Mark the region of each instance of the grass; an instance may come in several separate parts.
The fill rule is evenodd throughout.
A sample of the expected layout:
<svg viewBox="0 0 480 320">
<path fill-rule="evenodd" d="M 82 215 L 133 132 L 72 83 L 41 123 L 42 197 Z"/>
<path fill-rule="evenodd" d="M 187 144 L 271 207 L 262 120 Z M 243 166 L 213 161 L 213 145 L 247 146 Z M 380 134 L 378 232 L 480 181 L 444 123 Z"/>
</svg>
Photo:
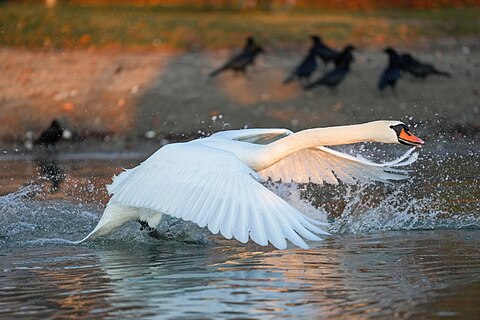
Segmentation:
<svg viewBox="0 0 480 320">
<path fill-rule="evenodd" d="M 286 13 L 250 12 L 184 10 L 153 6 L 94 6 L 60 5 L 51 10 L 39 4 L 2 4 L 0 8 L 0 45 L 7 46 L 35 48 L 74 48 L 119 46 L 124 47 L 148 47 L 165 46 L 184 49 L 198 49 L 228 47 L 237 47 L 247 35 L 253 34 L 265 45 L 282 47 L 306 42 L 306 34 L 317 33 L 334 44 L 349 42 L 369 46 L 379 46 L 388 43 L 411 43 L 421 39 L 434 39 L 449 36 L 471 36 L 480 33 L 480 8 L 441 9 L 432 11 L 418 10 L 412 11 L 390 10 L 359 12 L 345 12 L 318 10 L 308 11 L 302 10 Z"/>
</svg>

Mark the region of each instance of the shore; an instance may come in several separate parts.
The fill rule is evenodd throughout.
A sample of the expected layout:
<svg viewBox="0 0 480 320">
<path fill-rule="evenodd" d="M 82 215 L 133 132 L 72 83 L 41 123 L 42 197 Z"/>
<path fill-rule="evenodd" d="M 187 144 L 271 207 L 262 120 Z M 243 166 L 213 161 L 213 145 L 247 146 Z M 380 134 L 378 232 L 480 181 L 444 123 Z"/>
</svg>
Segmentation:
<svg viewBox="0 0 480 320">
<path fill-rule="evenodd" d="M 296 66 L 304 53 L 272 51 L 261 57 L 245 76 L 226 72 L 213 79 L 208 78 L 208 73 L 232 54 L 230 50 L 191 52 L 154 49 L 125 50 L 119 49 L 45 50 L 0 48 L 0 69 L 4 75 L 0 80 L 0 140 L 2 144 L 20 144 L 30 136 L 35 138 L 55 118 L 60 119 L 78 139 L 115 139 L 124 140 L 148 137 L 158 139 L 186 136 L 195 136 L 223 129 L 250 127 L 285 127 L 295 130 L 312 127 L 338 125 L 381 119 L 397 119 L 416 124 L 428 123 L 454 130 L 478 133 L 480 126 L 480 88 L 480 49 L 468 41 L 463 44 L 459 41 L 449 46 L 438 46 L 428 50 L 397 49 L 411 52 L 422 60 L 433 63 L 437 68 L 452 73 L 452 78 L 433 76 L 421 81 L 406 74 L 398 83 L 396 95 L 388 90 L 381 94 L 376 87 L 379 75 L 387 63 L 387 57 L 379 50 L 361 49 L 356 52 L 352 71 L 335 92 L 321 87 L 306 93 L 296 81 L 286 86 L 281 83 L 289 71 Z M 325 70 L 322 64 L 313 79 L 317 78 Z"/>
</svg>

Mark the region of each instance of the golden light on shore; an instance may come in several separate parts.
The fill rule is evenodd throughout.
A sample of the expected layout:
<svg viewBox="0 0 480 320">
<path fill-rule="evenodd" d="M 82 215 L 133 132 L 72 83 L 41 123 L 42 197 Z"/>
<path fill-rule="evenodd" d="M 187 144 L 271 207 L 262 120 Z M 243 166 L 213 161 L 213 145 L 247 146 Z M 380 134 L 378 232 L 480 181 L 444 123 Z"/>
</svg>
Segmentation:
<svg viewBox="0 0 480 320">
<path fill-rule="evenodd" d="M 137 100 L 156 78 L 162 76 L 163 69 L 171 58 L 171 54 L 157 54 L 134 52 L 117 54 L 108 50 L 94 51 L 80 51 L 68 50 L 60 53 L 44 52 L 18 52 L 13 59 L 1 59 L 0 68 L 9 69 L 9 76 L 0 78 L 0 87 L 4 88 L 0 94 L 0 98 L 3 102 L 0 120 L 4 125 L 0 129 L 0 136 L 7 136 L 13 132 L 24 132 L 30 130 L 39 130 L 48 125 L 52 118 L 68 117 L 70 122 L 76 125 L 74 131 L 84 131 L 84 123 L 90 132 L 117 134 L 129 133 L 135 120 Z M 0 57 L 12 56 L 9 49 L 1 49 Z M 11 139 L 18 139 L 12 135 Z"/>
<path fill-rule="evenodd" d="M 54 7 L 57 3 L 57 0 L 45 0 L 45 5 L 50 8 Z"/>
</svg>

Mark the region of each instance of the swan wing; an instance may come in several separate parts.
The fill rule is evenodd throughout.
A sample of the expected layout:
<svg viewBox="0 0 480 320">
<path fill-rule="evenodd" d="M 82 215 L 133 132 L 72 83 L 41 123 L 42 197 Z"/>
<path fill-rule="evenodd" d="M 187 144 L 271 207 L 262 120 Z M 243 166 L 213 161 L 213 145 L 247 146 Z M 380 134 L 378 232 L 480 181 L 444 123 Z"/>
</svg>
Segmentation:
<svg viewBox="0 0 480 320">
<path fill-rule="evenodd" d="M 303 214 L 259 183 L 257 174 L 237 158 L 233 153 L 205 146 L 185 143 L 167 145 L 137 167 L 124 172 L 114 179 L 108 190 L 112 196 L 110 200 L 125 206 L 146 208 L 196 223 L 202 227 L 207 226 L 210 231 L 215 234 L 219 232 L 228 239 L 233 237 L 244 243 L 251 239 L 261 245 L 273 244 L 277 248 L 282 249 L 287 247 L 286 238 L 299 247 L 308 248 L 303 238 L 311 240 L 321 240 L 316 234 L 329 234 L 319 227 L 323 224 L 303 215 Z"/>
<path fill-rule="evenodd" d="M 256 144 L 267 144 L 282 138 L 288 135 L 293 134 L 293 132 L 287 129 L 241 129 L 237 130 L 232 130 L 222 131 L 215 133 L 210 136 L 213 138 L 217 138 L 229 140 L 235 140 L 244 142 L 248 142 Z"/>
<path fill-rule="evenodd" d="M 313 182 L 320 184 L 326 183 L 333 184 L 338 184 L 340 179 L 343 183 L 354 184 L 357 182 L 373 182 L 377 181 L 387 183 L 393 180 L 401 180 L 408 177 L 408 171 L 397 168 L 408 165 L 416 161 L 418 154 L 413 152 L 415 148 L 411 148 L 405 154 L 393 161 L 382 163 L 375 163 L 364 158 L 356 157 L 325 147 L 315 147 L 317 148 L 306 149 L 292 154 L 271 166 L 258 173 L 266 179 L 270 178 L 274 181 L 282 180 L 286 182 L 293 181 L 299 183 Z"/>
</svg>

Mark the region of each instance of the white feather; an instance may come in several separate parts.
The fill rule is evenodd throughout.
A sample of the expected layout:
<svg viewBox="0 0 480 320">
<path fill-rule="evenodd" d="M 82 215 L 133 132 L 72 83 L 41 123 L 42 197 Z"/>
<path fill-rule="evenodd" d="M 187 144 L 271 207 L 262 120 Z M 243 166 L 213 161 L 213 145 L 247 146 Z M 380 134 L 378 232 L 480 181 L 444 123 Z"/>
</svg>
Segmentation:
<svg viewBox="0 0 480 320">
<path fill-rule="evenodd" d="M 363 158 L 356 157 L 325 147 L 318 147 L 299 151 L 286 157 L 273 165 L 259 172 L 265 179 L 270 178 L 274 181 L 305 183 L 307 182 L 337 184 L 339 180 L 347 184 L 354 184 L 358 181 L 363 182 L 372 182 L 377 181 L 386 183 L 390 180 L 399 180 L 408 178 L 408 171 L 395 168 L 408 165 L 417 160 L 418 153 L 413 153 L 414 148 L 409 149 L 404 155 L 392 161 L 383 163 L 375 163 Z"/>
<path fill-rule="evenodd" d="M 255 129 L 226 131 L 217 133 L 207 138 L 164 146 L 137 167 L 127 170 L 115 177 L 107 189 L 111 197 L 103 215 L 95 229 L 80 242 L 108 233 L 130 220 L 144 220 L 151 226 L 155 226 L 164 214 L 190 221 L 207 228 L 214 234 L 220 233 L 226 238 L 234 238 L 244 243 L 250 239 L 261 245 L 271 244 L 280 249 L 287 248 L 287 240 L 302 248 L 309 248 L 303 238 L 314 241 L 322 240 L 317 235 L 329 235 L 323 228 L 329 224 L 316 221 L 306 216 L 266 188 L 261 182 L 268 178 L 285 181 L 327 183 L 338 184 L 340 180 L 346 183 L 398 180 L 406 177 L 406 171 L 397 168 L 413 163 L 418 155 L 412 149 L 396 160 L 383 163 L 374 163 L 368 160 L 348 155 L 322 146 L 365 141 L 375 141 L 389 143 L 398 143 L 398 138 L 391 125 L 399 125 L 397 121 L 377 121 L 359 125 L 305 130 L 295 134 L 285 129 Z"/>
<path fill-rule="evenodd" d="M 109 187 L 112 196 L 111 201 L 124 206 L 145 208 L 195 222 L 201 226 L 207 225 L 210 231 L 215 234 L 219 232 L 226 238 L 234 238 L 245 243 L 248 239 L 248 235 L 257 242 L 264 245 L 268 241 L 278 248 L 286 248 L 286 237 L 303 248 L 308 246 L 299 238 L 298 234 L 304 234 L 312 238 L 312 234 L 309 230 L 319 229 L 305 219 L 301 213 L 254 179 L 255 172 L 240 162 L 236 156 L 230 152 L 197 145 L 177 144 L 163 149 L 155 155 L 156 161 L 147 161 L 134 170 L 129 170 L 119 175 Z M 247 203 L 249 208 L 245 208 Z"/>
</svg>

